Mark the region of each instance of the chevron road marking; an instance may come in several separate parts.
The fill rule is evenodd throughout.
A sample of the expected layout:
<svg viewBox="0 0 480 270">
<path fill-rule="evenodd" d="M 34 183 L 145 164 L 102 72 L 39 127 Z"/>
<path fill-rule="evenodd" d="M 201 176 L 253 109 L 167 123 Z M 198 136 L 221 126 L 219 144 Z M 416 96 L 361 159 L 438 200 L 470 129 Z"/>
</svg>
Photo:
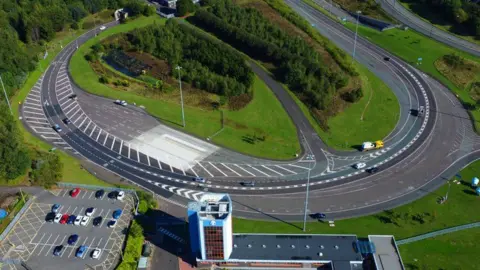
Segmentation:
<svg viewBox="0 0 480 270">
<path fill-rule="evenodd" d="M 305 167 L 292 164 L 288 164 L 288 166 L 291 166 L 300 168 L 308 170 L 310 168 Z"/>
<path fill-rule="evenodd" d="M 256 175 L 247 170 L 243 168 L 236 164 L 233 164 L 233 165 L 246 172 L 252 176 L 254 176 Z"/>
<path fill-rule="evenodd" d="M 273 165 L 276 167 L 284 170 L 289 172 L 293 174 L 297 174 L 297 173 L 291 170 L 285 168 L 279 165 Z"/>
<path fill-rule="evenodd" d="M 208 162 L 211 166 L 217 170 L 225 176 L 229 176 L 226 174 L 213 164 L 210 162 Z"/>
<path fill-rule="evenodd" d="M 231 171 L 239 176 L 240 176 L 242 175 L 238 173 L 226 165 L 227 164 L 221 163 L 222 165 Z"/>
<path fill-rule="evenodd" d="M 204 169 L 211 177 L 214 177 L 214 175 L 209 172 L 206 168 L 197 161 L 195 161 L 198 165 Z"/>
<path fill-rule="evenodd" d="M 265 166 L 266 165 L 260 165 L 266 169 L 278 174 L 281 176 L 283 176 L 285 175 L 272 169 Z"/>
<path fill-rule="evenodd" d="M 246 165 L 249 167 L 265 175 L 266 176 L 271 176 L 266 173 L 255 168 L 250 165 Z"/>
</svg>

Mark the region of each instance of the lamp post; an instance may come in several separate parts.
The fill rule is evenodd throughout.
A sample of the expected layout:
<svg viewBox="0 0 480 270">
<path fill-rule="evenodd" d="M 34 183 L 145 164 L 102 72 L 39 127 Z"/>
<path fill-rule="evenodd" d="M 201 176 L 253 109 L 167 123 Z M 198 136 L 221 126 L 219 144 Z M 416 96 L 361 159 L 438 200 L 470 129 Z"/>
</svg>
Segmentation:
<svg viewBox="0 0 480 270">
<path fill-rule="evenodd" d="M 451 184 L 449 180 L 448 183 L 448 187 L 447 192 L 445 197 L 445 201 L 449 200 L 448 199 L 448 196 L 450 189 Z"/>
<path fill-rule="evenodd" d="M 10 104 L 8 96 L 6 92 L 6 89 L 5 89 L 1 75 L 0 76 L 0 82 L 2 86 L 5 96 L 6 101 L 9 107 L 11 114 L 12 116 L 13 114 L 12 109 Z"/>
<path fill-rule="evenodd" d="M 182 67 L 178 65 L 174 68 L 178 70 L 179 81 L 180 93 L 181 102 L 182 118 L 182 124 L 184 128 L 185 126 L 185 119 L 184 112 L 183 95 L 182 89 L 181 76 L 181 71 Z"/>
<path fill-rule="evenodd" d="M 356 30 L 355 32 L 354 45 L 352 57 L 352 65 L 355 58 L 356 46 L 358 31 L 359 16 L 361 13 L 361 11 L 356 11 L 357 15 Z"/>
<path fill-rule="evenodd" d="M 304 138 L 308 154 L 307 157 L 312 157 L 312 160 L 308 161 L 310 162 L 308 170 L 307 178 L 306 191 L 305 201 L 304 218 L 303 230 L 305 233 L 306 229 L 306 223 L 308 208 L 309 193 L 310 179 L 311 169 L 312 171 L 311 163 L 315 164 L 314 165 L 313 167 L 314 169 L 316 165 L 316 161 L 315 157 L 312 152 L 307 140 L 306 139 L 302 131 L 301 132 L 301 133 Z"/>
</svg>

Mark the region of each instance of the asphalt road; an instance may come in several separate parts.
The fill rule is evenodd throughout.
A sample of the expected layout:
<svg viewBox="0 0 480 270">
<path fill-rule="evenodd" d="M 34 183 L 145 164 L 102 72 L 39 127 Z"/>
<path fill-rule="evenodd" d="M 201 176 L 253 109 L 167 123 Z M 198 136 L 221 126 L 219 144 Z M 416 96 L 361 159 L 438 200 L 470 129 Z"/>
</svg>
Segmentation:
<svg viewBox="0 0 480 270">
<path fill-rule="evenodd" d="M 382 59 L 388 53 L 359 37 L 357 47 L 357 60 L 365 65 L 392 87 L 402 103 L 401 97 L 419 97 L 414 103 L 411 98 L 406 108 L 429 104 L 430 108 L 428 121 L 423 122 L 409 116 L 392 136 L 398 133 L 400 138 L 395 138 L 391 152 L 386 158 L 372 157 L 371 164 L 378 164 L 382 169 L 381 173 L 371 176 L 347 170 L 314 175 L 311 185 L 311 192 L 310 208 L 311 212 L 322 211 L 339 218 L 368 213 L 390 207 L 425 194 L 417 191 L 426 187 L 434 188 L 443 182 L 437 175 L 446 175 L 459 169 L 472 154 L 451 166 L 453 162 L 476 149 L 477 137 L 472 133 L 470 121 L 465 111 L 448 90 L 394 57 L 387 63 Z M 198 185 L 192 183 L 190 177 L 152 167 L 145 163 L 129 158 L 113 150 L 114 145 L 107 147 L 74 126 L 62 124 L 64 113 L 60 107 L 55 85 L 61 66 L 57 64 L 49 67 L 43 79 L 41 90 L 42 102 L 49 102 L 43 108 L 50 125 L 59 123 L 64 131 L 60 133 L 61 138 L 78 154 L 121 176 L 145 187 L 162 196 L 185 205 L 188 199 L 195 199 L 204 192 L 218 191 L 231 193 L 235 202 L 236 216 L 266 218 L 266 214 L 289 220 L 298 220 L 301 216 L 306 176 L 282 188 L 277 182 L 267 183 L 258 188 L 243 188 L 221 185 L 222 181 Z M 287 1 L 291 6 L 314 25 L 319 31 L 348 52 L 352 49 L 353 33 L 312 8 L 300 2 Z M 309 125 L 300 114 L 295 114 L 287 110 L 301 130 L 308 132 Z M 67 61 L 75 48 L 70 44 L 56 57 L 56 62 L 61 63 Z M 327 165 L 340 162 L 343 153 L 332 153 L 325 158 Z M 307 140 L 314 150 L 317 142 L 321 148 L 321 141 L 312 134 L 306 134 Z M 86 40 L 93 34 L 90 32 L 78 39 L 80 44 Z M 293 107 L 292 103 L 280 98 L 284 107 Z M 282 89 L 271 87 L 278 96 L 282 95 Z M 267 84 L 273 84 L 265 77 Z M 345 157 L 349 158 L 351 154 L 347 153 Z"/>
<path fill-rule="evenodd" d="M 381 6 L 388 14 L 404 24 L 417 31 L 438 41 L 476 56 L 480 57 L 480 46 L 478 45 L 458 37 L 448 32 L 439 29 L 435 27 L 430 23 L 421 19 L 416 15 L 412 13 L 404 7 L 396 0 L 378 0 L 378 2 Z"/>
</svg>

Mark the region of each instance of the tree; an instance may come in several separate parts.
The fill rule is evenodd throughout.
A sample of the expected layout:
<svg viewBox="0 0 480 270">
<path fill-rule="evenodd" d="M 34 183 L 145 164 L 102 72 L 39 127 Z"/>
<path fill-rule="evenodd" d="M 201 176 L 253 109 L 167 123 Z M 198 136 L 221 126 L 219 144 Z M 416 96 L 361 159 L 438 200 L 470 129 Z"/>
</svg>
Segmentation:
<svg viewBox="0 0 480 270">
<path fill-rule="evenodd" d="M 195 9 L 195 5 L 192 0 L 178 0 L 176 4 L 177 12 L 178 16 L 184 16 L 188 14 L 186 13 L 193 12 Z"/>
<path fill-rule="evenodd" d="M 143 235 L 143 230 L 141 226 L 136 222 L 132 222 L 132 223 L 129 230 L 129 234 L 134 237 L 139 237 Z"/>
<path fill-rule="evenodd" d="M 52 152 L 43 152 L 37 151 L 36 156 L 32 164 L 32 170 L 30 174 L 30 178 L 33 184 L 42 186 L 48 188 L 60 181 L 62 177 L 63 164 L 61 162 L 59 157 L 56 153 Z"/>
</svg>

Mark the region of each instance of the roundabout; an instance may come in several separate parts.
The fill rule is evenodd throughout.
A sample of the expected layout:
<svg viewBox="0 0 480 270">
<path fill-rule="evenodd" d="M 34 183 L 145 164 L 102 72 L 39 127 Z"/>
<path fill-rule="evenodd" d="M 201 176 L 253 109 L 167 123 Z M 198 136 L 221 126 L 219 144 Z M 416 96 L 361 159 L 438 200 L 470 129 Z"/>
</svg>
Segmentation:
<svg viewBox="0 0 480 270">
<path fill-rule="evenodd" d="M 273 216 L 283 220 L 300 220 L 303 216 L 306 187 L 310 188 L 309 213 L 324 212 L 331 218 L 343 218 L 373 213 L 412 201 L 436 189 L 463 167 L 478 158 L 480 138 L 474 132 L 467 112 L 447 88 L 398 58 L 362 38 L 358 38 L 356 60 L 367 67 L 380 78 L 393 90 L 399 101 L 401 110 L 398 123 L 392 133 L 385 138 L 385 149 L 368 152 L 343 152 L 328 148 L 322 141 L 301 111 L 282 86 L 271 78 L 264 70 L 252 62 L 252 69 L 276 95 L 295 125 L 304 151 L 298 159 L 289 161 L 273 161 L 256 158 L 230 151 L 164 126 L 140 108 L 131 105 L 120 107 L 111 100 L 91 95 L 76 86 L 68 73 L 68 64 L 77 47 L 96 35 L 98 29 L 86 33 L 65 47 L 32 90 L 22 106 L 22 120 L 33 133 L 75 155 L 86 159 L 179 205 L 185 206 L 189 200 L 196 200 L 206 192 L 229 192 L 235 206 L 236 216 L 261 219 Z M 353 48 L 354 33 L 302 2 L 285 1 L 295 10 L 338 46 L 349 53 Z M 169 151 L 156 145 L 143 144 L 133 139 L 131 135 L 146 136 L 146 140 L 155 134 L 162 137 L 161 145 L 169 144 L 176 145 L 180 151 Z M 414 116 L 410 112 L 424 105 L 425 113 L 423 117 Z M 357 170 L 351 166 L 359 162 L 367 163 L 365 168 Z M 192 182 L 193 177 L 206 177 L 207 183 Z M 50 130 L 57 123 L 63 131 L 56 134 Z M 374 166 L 381 170 L 374 175 L 365 171 Z M 256 181 L 251 188 L 239 184 L 244 181 Z M 67 117 L 72 123 L 67 125 L 62 122 Z M 118 23 L 113 22 L 104 26 L 113 27 Z"/>
</svg>

